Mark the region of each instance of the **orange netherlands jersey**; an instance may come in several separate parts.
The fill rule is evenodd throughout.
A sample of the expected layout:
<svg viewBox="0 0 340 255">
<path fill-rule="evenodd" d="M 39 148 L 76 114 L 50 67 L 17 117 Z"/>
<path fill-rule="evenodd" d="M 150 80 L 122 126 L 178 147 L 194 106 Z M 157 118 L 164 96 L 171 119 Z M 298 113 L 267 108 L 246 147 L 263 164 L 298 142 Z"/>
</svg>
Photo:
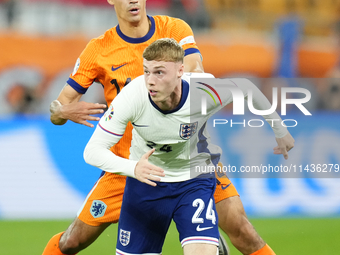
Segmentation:
<svg viewBox="0 0 340 255">
<path fill-rule="evenodd" d="M 147 16 L 151 22 L 151 27 L 148 33 L 142 38 L 133 38 L 125 36 L 121 31 L 118 25 L 106 31 L 105 34 L 90 41 L 78 59 L 74 70 L 67 83 L 80 93 L 84 94 L 94 81 L 103 84 L 106 102 L 108 106 L 118 93 L 133 79 L 143 74 L 143 60 L 142 55 L 145 48 L 157 39 L 164 38 L 174 38 L 183 48 L 186 55 L 196 53 L 200 53 L 194 40 L 193 33 L 189 25 L 182 20 L 166 16 Z M 129 149 L 131 144 L 132 134 L 132 125 L 129 123 L 121 140 L 114 146 L 111 149 L 116 155 L 127 158 L 129 157 Z"/>
</svg>

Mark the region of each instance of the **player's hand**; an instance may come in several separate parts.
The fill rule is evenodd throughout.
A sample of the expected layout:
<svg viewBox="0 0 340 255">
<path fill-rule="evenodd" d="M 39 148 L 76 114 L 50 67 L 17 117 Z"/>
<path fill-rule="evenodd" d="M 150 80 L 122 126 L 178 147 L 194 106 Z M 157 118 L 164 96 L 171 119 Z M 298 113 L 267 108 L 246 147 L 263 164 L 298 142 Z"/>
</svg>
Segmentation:
<svg viewBox="0 0 340 255">
<path fill-rule="evenodd" d="M 106 106 L 105 104 L 94 103 L 90 103 L 82 101 L 78 102 L 64 105 L 63 104 L 60 110 L 61 118 L 70 120 L 76 123 L 78 123 L 89 127 L 93 127 L 95 126 L 87 121 L 99 121 L 100 119 L 101 118 L 94 116 L 90 116 L 93 115 L 99 114 L 103 113 Z"/>
<path fill-rule="evenodd" d="M 276 138 L 276 139 L 278 146 L 277 146 L 272 150 L 274 150 L 274 154 L 283 154 L 284 157 L 287 161 L 288 157 L 288 151 L 290 151 L 294 146 L 295 139 L 294 141 L 294 139 L 289 132 L 283 137 L 281 138 Z"/>
<path fill-rule="evenodd" d="M 162 179 L 159 177 L 163 177 L 165 176 L 164 171 L 163 169 L 152 164 L 148 162 L 148 158 L 152 155 L 155 150 L 154 148 L 143 155 L 136 165 L 135 170 L 135 178 L 142 182 L 148 184 L 152 186 L 157 186 L 157 185 L 154 181 L 159 181 Z"/>
</svg>

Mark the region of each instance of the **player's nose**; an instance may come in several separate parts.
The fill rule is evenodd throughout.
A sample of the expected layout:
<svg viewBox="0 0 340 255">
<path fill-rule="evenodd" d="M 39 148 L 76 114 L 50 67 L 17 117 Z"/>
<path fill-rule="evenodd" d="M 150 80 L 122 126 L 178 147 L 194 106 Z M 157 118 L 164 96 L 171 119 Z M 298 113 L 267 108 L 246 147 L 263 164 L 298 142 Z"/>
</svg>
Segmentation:
<svg viewBox="0 0 340 255">
<path fill-rule="evenodd" d="M 140 1 L 138 0 L 130 0 L 129 3 L 130 4 L 136 4 Z"/>
<path fill-rule="evenodd" d="M 149 74 L 147 77 L 146 81 L 149 86 L 154 86 L 156 84 L 155 81 L 155 76 L 153 74 Z"/>
</svg>

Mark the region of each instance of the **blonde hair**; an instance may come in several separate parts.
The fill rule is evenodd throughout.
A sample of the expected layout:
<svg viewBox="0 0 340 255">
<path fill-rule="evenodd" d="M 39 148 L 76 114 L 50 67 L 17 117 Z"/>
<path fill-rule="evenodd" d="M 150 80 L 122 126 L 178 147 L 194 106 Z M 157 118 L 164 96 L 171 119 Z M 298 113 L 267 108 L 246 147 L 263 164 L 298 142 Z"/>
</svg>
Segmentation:
<svg viewBox="0 0 340 255">
<path fill-rule="evenodd" d="M 184 51 L 182 47 L 177 43 L 177 41 L 171 38 L 164 38 L 156 40 L 152 43 L 144 50 L 143 54 L 143 58 L 147 60 L 147 61 L 151 61 L 156 60 L 154 61 L 176 62 L 183 62 L 184 55 Z"/>
</svg>

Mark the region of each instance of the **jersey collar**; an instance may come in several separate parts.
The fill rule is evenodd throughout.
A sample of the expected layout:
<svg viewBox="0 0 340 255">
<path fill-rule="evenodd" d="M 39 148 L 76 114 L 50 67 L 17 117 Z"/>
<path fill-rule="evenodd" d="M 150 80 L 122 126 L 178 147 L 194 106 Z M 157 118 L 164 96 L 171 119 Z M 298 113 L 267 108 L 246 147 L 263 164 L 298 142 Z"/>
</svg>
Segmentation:
<svg viewBox="0 0 340 255">
<path fill-rule="evenodd" d="M 169 114 L 177 111 L 181 109 L 182 105 L 183 106 L 187 99 L 189 92 L 189 83 L 186 81 L 182 79 L 182 91 L 181 98 L 180 102 L 177 107 L 173 109 L 168 111 L 164 111 L 159 108 L 152 100 L 149 94 L 148 95 L 150 103 L 152 104 L 154 108 L 155 108 L 160 112 L 164 114 Z"/>
<path fill-rule="evenodd" d="M 155 21 L 153 17 L 148 15 L 147 16 L 148 18 L 151 22 L 151 27 L 148 33 L 144 36 L 140 38 L 135 38 L 129 37 L 123 34 L 121 30 L 120 31 L 119 23 L 116 27 L 117 34 L 125 41 L 129 43 L 138 44 L 138 43 L 142 43 L 147 41 L 154 35 L 155 31 Z"/>
</svg>

